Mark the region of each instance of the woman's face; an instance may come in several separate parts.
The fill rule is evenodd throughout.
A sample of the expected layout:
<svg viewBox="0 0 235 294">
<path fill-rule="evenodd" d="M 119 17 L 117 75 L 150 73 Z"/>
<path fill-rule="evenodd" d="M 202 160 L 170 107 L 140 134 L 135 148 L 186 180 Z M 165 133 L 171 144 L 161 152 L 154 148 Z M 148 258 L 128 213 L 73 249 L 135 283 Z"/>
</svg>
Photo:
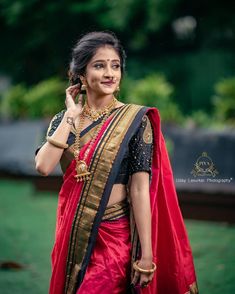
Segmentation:
<svg viewBox="0 0 235 294">
<path fill-rule="evenodd" d="M 119 85 L 121 78 L 121 67 L 120 60 L 119 56 L 113 48 L 109 46 L 105 46 L 99 48 L 88 64 L 86 70 L 85 79 L 84 83 L 87 87 L 87 93 L 94 94 L 100 96 L 113 94 L 117 89 Z"/>
</svg>

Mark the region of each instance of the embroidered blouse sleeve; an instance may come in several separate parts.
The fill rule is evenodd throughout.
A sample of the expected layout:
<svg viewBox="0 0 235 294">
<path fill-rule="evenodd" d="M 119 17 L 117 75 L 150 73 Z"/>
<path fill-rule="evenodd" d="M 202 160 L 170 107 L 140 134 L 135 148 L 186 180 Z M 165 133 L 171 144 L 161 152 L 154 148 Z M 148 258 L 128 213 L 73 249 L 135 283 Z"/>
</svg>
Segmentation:
<svg viewBox="0 0 235 294">
<path fill-rule="evenodd" d="M 147 116 L 146 114 L 142 119 L 141 125 L 136 133 L 132 138 L 129 144 L 129 174 L 131 175 L 137 172 L 141 171 L 145 171 L 151 174 L 152 155 L 153 143 L 153 136 L 152 129 L 150 121 Z"/>
<path fill-rule="evenodd" d="M 35 156 L 37 154 L 40 149 L 46 142 L 46 137 L 48 136 L 52 136 L 55 131 L 59 125 L 64 115 L 65 111 L 66 110 L 64 110 L 60 112 L 55 115 L 52 119 L 47 130 L 46 135 L 44 138 L 44 140 L 42 142 L 37 148 L 35 152 Z"/>
</svg>

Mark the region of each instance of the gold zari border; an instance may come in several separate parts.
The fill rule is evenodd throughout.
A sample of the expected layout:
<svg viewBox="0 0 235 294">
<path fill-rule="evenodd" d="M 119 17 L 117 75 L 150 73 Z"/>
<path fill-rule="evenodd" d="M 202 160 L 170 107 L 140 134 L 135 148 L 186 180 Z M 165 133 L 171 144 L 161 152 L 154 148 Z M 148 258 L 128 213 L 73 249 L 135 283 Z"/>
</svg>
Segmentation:
<svg viewBox="0 0 235 294">
<path fill-rule="evenodd" d="M 114 116 L 98 145 L 95 152 L 94 151 L 95 156 L 90 167 L 91 173 L 93 177 L 85 183 L 77 210 L 75 216 L 70 241 L 68 258 L 67 263 L 67 269 L 65 291 L 66 294 L 74 294 L 77 279 L 79 272 L 79 265 L 81 265 L 86 252 L 95 217 L 97 213 L 108 178 L 115 159 L 119 150 L 119 148 L 126 134 L 136 115 L 143 106 L 133 105 L 126 105 L 116 112 Z"/>
<path fill-rule="evenodd" d="M 118 219 L 121 217 L 129 214 L 129 204 L 127 201 L 127 199 L 126 199 L 123 201 L 119 202 L 107 207 L 102 218 L 102 221 L 110 221 Z"/>
</svg>

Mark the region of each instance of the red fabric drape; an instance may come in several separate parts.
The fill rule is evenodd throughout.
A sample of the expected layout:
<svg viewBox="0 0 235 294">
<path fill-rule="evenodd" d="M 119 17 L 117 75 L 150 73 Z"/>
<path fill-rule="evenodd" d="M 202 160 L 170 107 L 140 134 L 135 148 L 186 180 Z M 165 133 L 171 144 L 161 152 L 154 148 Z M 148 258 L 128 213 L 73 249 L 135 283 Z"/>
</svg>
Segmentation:
<svg viewBox="0 0 235 294">
<path fill-rule="evenodd" d="M 100 293 L 105 294 L 126 294 L 126 290 L 130 283 L 131 248 L 130 237 L 130 229 L 128 216 L 126 216 L 114 221 L 103 221 L 100 225 L 97 238 L 84 279 L 76 294 L 96 294 Z"/>
<path fill-rule="evenodd" d="M 75 177 L 74 179 L 76 162 L 73 160 L 70 165 L 67 169 L 64 177 L 64 181 L 61 189 L 59 195 L 57 214 L 56 230 L 55 235 L 55 241 L 51 256 L 52 262 L 52 273 L 49 292 L 51 294 L 64 294 L 64 289 L 66 270 L 66 262 L 67 258 L 70 235 L 73 220 L 80 197 L 83 185 L 83 182 L 76 182 Z M 109 117 L 104 124 L 101 129 L 94 143 L 91 148 L 89 153 L 87 157 L 87 163 L 89 164 L 96 146 L 111 120 L 113 117 Z M 84 145 L 80 152 L 80 158 L 83 158 L 85 152 L 90 142 Z"/>
<path fill-rule="evenodd" d="M 192 253 L 184 224 L 179 206 L 174 183 L 173 175 L 165 143 L 160 126 L 160 117 L 156 108 L 150 108 L 147 113 L 153 128 L 154 140 L 154 144 L 152 168 L 152 179 L 150 187 L 150 194 L 152 217 L 152 243 L 154 259 L 157 265 L 157 270 L 151 283 L 148 287 L 140 290 L 142 294 L 182 294 L 189 293 L 189 286 L 196 281 L 196 277 L 194 267 Z"/>
</svg>

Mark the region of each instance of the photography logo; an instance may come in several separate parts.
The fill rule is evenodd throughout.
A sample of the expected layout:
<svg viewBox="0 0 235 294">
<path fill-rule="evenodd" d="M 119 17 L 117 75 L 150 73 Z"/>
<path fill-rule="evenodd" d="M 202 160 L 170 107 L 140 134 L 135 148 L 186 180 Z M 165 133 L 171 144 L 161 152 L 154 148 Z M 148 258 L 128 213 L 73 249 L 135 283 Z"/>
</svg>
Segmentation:
<svg viewBox="0 0 235 294">
<path fill-rule="evenodd" d="M 192 169 L 191 174 L 195 177 L 201 176 L 214 177 L 218 174 L 219 174 L 212 160 L 207 154 L 207 152 L 203 152 L 198 158 L 195 163 L 194 166 L 193 171 Z"/>
</svg>

